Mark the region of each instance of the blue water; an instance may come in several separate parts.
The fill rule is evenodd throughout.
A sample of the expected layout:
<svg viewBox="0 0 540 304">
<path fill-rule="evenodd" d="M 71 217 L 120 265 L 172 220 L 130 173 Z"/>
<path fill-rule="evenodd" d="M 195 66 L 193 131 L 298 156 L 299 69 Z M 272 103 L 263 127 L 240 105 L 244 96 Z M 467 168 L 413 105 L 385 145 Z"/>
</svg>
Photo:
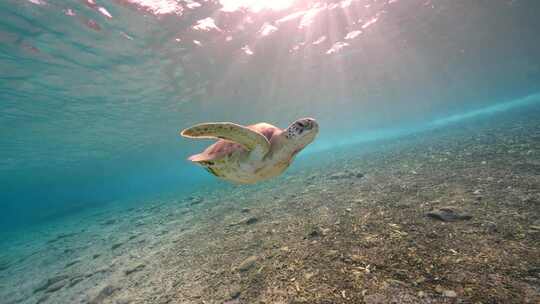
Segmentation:
<svg viewBox="0 0 540 304">
<path fill-rule="evenodd" d="M 245 124 L 268 122 L 284 128 L 297 118 L 308 116 L 318 118 L 321 128 L 318 138 L 300 154 L 296 162 L 301 163 L 338 147 L 394 139 L 428 130 L 448 127 L 540 103 L 540 2 L 532 0 L 457 1 L 452 0 L 252 1 L 226 1 L 124 0 L 120 1 L 4 0 L 0 7 L 0 236 L 74 219 L 83 213 L 111 207 L 130 206 L 161 197 L 184 197 L 196 191 L 230 186 L 184 160 L 212 142 L 181 139 L 179 131 L 196 123 L 210 121 L 229 121 Z"/>
</svg>

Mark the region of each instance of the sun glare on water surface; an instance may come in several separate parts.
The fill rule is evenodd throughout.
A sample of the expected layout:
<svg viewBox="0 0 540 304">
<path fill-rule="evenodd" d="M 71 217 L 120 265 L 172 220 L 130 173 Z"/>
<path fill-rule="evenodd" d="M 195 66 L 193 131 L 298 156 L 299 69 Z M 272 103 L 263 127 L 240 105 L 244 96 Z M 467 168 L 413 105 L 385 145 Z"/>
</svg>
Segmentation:
<svg viewBox="0 0 540 304">
<path fill-rule="evenodd" d="M 271 10 L 281 10 L 289 8 L 295 0 L 220 0 L 220 4 L 222 5 L 222 11 L 228 11 L 232 12 L 241 9 L 246 9 L 255 12 L 261 11 L 266 9 Z"/>
</svg>

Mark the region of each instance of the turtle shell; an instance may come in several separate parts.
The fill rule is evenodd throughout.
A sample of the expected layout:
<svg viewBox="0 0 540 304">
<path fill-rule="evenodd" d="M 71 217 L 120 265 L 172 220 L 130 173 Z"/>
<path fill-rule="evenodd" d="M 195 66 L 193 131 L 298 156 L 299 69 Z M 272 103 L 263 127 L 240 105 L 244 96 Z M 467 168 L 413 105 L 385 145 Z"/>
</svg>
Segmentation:
<svg viewBox="0 0 540 304">
<path fill-rule="evenodd" d="M 230 156 L 235 153 L 248 153 L 249 151 L 242 145 L 233 141 L 221 139 L 215 143 L 211 145 L 202 152 L 192 156 L 188 159 L 195 162 L 203 162 L 220 159 L 226 157 Z M 246 127 L 260 133 L 271 143 L 272 137 L 280 134 L 282 130 L 272 125 L 265 123 L 260 123 L 252 125 Z"/>
</svg>

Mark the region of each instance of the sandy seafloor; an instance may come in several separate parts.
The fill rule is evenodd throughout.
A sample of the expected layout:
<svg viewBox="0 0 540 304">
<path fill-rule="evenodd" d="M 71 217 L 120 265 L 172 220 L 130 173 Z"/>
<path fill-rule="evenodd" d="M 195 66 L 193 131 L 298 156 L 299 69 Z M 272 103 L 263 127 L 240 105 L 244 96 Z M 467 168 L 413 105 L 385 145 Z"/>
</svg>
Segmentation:
<svg viewBox="0 0 540 304">
<path fill-rule="evenodd" d="M 536 107 L 460 123 L 402 138 L 342 148 L 300 158 L 285 176 L 254 186 L 224 186 L 173 199 L 152 200 L 129 207 L 95 209 L 23 234 L 3 249 L 0 258 L 0 303 L 228 303 L 540 303 L 540 108 Z M 426 214 L 440 209 L 453 211 L 454 221 L 444 221 Z"/>
</svg>

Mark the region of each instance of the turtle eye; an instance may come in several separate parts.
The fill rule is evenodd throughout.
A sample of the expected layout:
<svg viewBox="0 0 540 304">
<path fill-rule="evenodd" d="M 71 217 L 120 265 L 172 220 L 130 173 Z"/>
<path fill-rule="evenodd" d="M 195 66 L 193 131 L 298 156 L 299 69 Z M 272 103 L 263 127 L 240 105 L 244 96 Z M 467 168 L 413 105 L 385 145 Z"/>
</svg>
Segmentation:
<svg viewBox="0 0 540 304">
<path fill-rule="evenodd" d="M 300 122 L 296 122 L 296 125 L 302 128 L 306 127 L 305 126 L 304 123 Z"/>
<path fill-rule="evenodd" d="M 302 127 L 303 128 L 308 130 L 312 129 L 313 125 L 310 120 L 303 120 L 305 121 L 301 122 L 300 123 Z"/>
</svg>

